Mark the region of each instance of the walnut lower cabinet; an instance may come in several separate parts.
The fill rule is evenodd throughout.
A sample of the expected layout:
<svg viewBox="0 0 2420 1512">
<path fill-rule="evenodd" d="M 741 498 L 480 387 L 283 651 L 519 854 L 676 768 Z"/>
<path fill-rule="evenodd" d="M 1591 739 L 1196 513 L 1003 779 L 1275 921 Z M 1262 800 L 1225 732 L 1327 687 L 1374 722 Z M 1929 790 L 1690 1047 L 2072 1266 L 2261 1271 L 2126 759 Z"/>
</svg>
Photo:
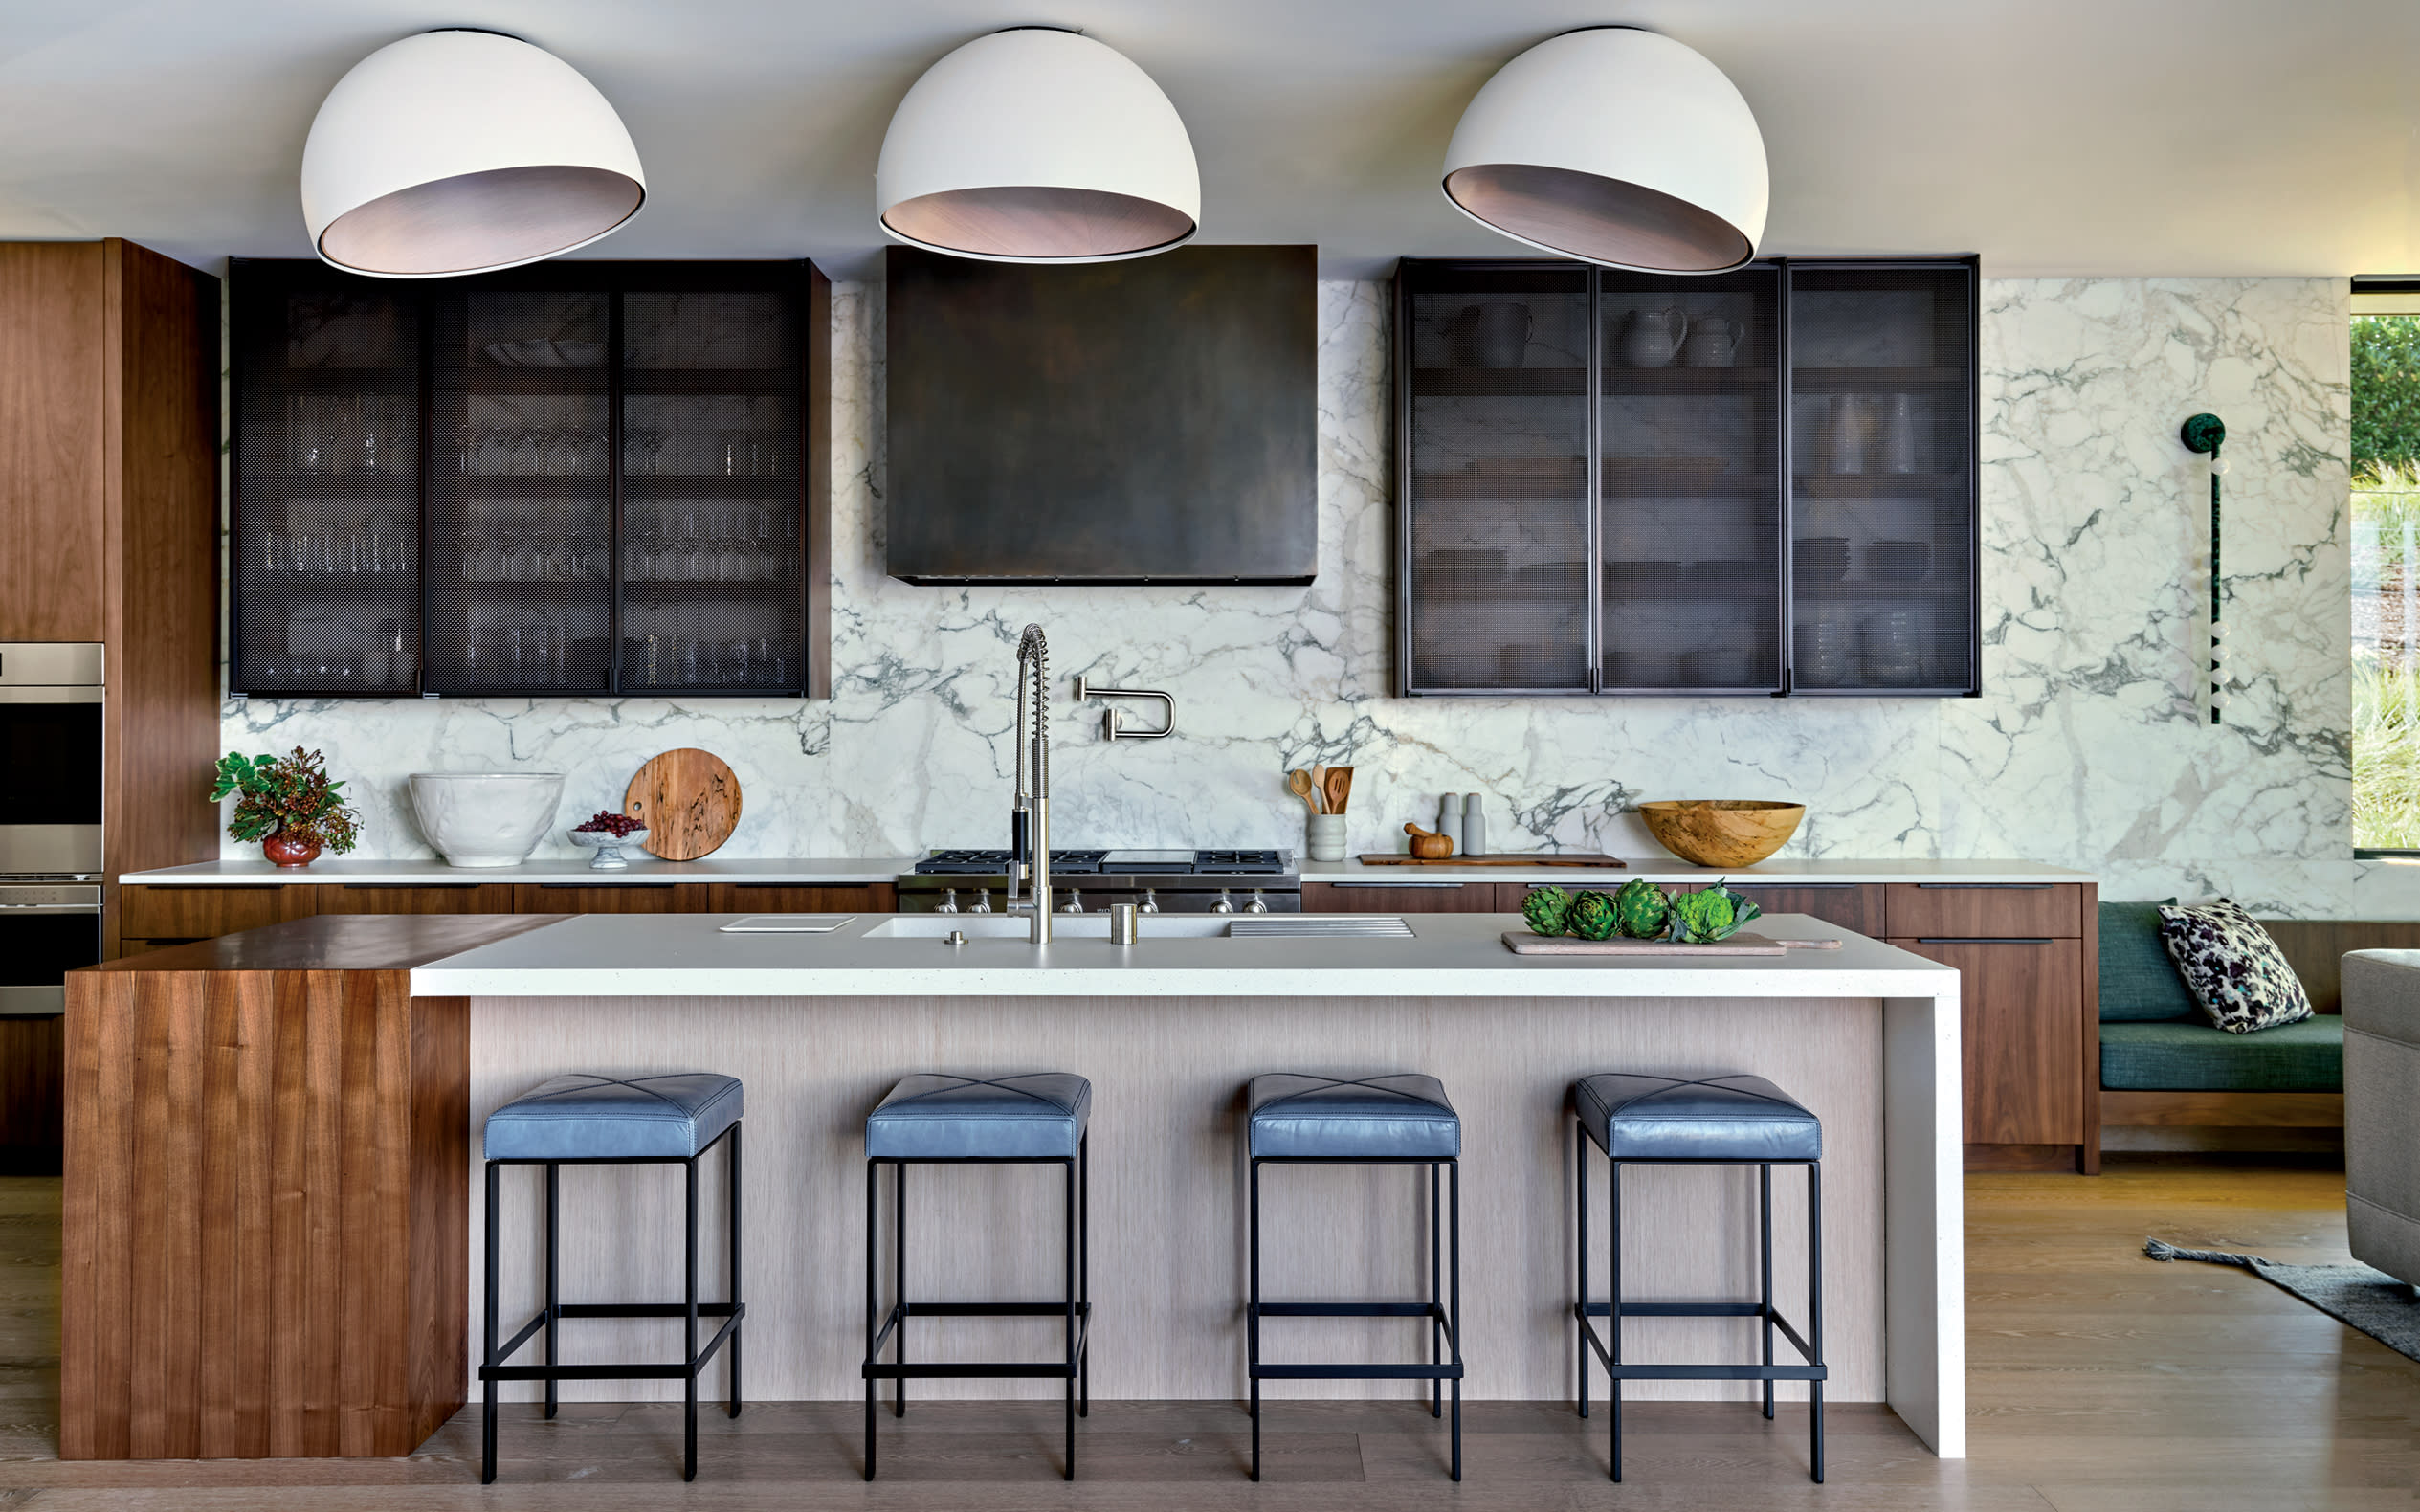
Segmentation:
<svg viewBox="0 0 2420 1512">
<path fill-rule="evenodd" d="M 1960 969 L 1962 977 L 1962 1032 L 1966 1154 L 1969 1168 L 2073 1168 L 2094 1174 L 2099 1167 L 2097 886 L 2090 884 L 1925 883 L 1889 885 L 1886 904 L 1887 943 Z"/>
<path fill-rule="evenodd" d="M 891 883 L 835 886 L 685 881 L 670 882 L 539 884 L 504 882 L 321 883 L 147 886 L 128 883 L 121 891 L 119 917 L 122 957 L 316 915 L 559 915 L 588 913 L 812 912 L 891 913 L 897 910 L 897 888 Z"/>
</svg>

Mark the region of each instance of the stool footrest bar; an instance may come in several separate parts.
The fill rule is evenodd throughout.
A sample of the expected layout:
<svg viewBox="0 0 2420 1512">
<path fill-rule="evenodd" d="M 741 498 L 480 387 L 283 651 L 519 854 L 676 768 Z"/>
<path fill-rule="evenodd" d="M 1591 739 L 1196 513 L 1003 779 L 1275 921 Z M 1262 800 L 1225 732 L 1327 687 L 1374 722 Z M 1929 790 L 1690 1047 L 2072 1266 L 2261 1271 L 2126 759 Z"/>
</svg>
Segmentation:
<svg viewBox="0 0 2420 1512">
<path fill-rule="evenodd" d="M 1248 1313 L 1264 1318 L 1432 1318 L 1442 1323 L 1452 1323 L 1442 1305 L 1427 1302 L 1333 1303 L 1263 1302 L 1248 1309 Z"/>
<path fill-rule="evenodd" d="M 1248 1367 L 1249 1379 L 1269 1380 L 1462 1380 L 1465 1376 L 1464 1367 L 1457 1362 L 1434 1365 L 1423 1364 L 1385 1365 L 1270 1364 L 1257 1364 Z"/>
</svg>

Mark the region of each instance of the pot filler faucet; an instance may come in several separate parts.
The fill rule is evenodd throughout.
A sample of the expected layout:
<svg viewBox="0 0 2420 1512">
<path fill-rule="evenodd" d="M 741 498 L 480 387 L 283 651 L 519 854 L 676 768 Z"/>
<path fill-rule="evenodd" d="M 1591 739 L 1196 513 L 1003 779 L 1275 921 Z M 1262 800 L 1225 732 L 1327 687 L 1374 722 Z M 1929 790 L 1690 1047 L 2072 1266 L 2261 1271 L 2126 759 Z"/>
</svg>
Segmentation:
<svg viewBox="0 0 2420 1512">
<path fill-rule="evenodd" d="M 1046 635 L 1038 624 L 1026 625 L 1018 642 L 1015 728 L 1015 789 L 1011 821 L 1011 856 L 1005 897 L 1008 912 L 1030 911 L 1032 944 L 1048 945 L 1052 935 L 1052 897 L 1048 814 L 1049 703 Z M 1031 876 L 1033 901 L 1021 904 L 1017 898 L 1019 882 Z"/>
</svg>

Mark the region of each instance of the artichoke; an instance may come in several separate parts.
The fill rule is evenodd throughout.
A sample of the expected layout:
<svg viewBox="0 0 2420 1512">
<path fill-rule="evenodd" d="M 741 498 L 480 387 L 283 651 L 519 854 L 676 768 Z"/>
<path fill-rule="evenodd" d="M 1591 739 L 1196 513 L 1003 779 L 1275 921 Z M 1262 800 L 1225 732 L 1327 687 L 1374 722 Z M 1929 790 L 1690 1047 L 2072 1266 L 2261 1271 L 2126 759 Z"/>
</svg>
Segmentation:
<svg viewBox="0 0 2420 1512">
<path fill-rule="evenodd" d="M 1521 911 L 1532 932 L 1541 936 L 1555 937 L 1564 935 L 1568 925 L 1568 916 L 1572 903 L 1571 896 L 1561 887 L 1547 886 L 1530 891 L 1523 899 Z"/>
<path fill-rule="evenodd" d="M 1591 890 L 1580 892 L 1573 900 L 1568 914 L 1568 928 L 1570 933 L 1585 940 L 1601 941 L 1613 937 L 1618 927 L 1618 914 L 1613 899 L 1605 893 Z"/>
<path fill-rule="evenodd" d="M 1621 933 L 1632 939 L 1655 939 L 1664 932 L 1671 915 L 1671 900 L 1660 886 L 1644 878 L 1633 878 L 1625 882 L 1613 898 Z"/>
<path fill-rule="evenodd" d="M 1672 938 L 1682 943 L 1712 943 L 1729 937 L 1761 913 L 1759 906 L 1719 882 L 1700 892 L 1677 895 L 1672 899 Z"/>
</svg>

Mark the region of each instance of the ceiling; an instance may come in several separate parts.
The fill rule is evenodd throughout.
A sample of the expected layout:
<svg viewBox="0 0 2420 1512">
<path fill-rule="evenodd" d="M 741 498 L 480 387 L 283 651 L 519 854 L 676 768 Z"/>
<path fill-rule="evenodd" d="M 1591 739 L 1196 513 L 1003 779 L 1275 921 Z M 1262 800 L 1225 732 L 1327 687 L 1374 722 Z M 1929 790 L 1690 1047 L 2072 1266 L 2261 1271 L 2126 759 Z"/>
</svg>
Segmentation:
<svg viewBox="0 0 2420 1512">
<path fill-rule="evenodd" d="M 1772 167 L 1767 253 L 1980 252 L 1993 276 L 2420 273 L 2420 5 L 2409 0 L 0 0 L 0 238 L 131 237 L 207 267 L 229 256 L 309 256 L 295 187 L 302 144 L 319 100 L 351 64 L 385 42 L 439 25 L 478 25 L 528 37 L 581 69 L 622 112 L 647 166 L 652 198 L 638 219 L 587 255 L 658 257 L 810 256 L 841 278 L 867 273 L 882 241 L 871 206 L 874 165 L 888 115 L 917 74 L 954 45 L 1008 23 L 1073 24 L 1130 56 L 1162 83 L 1189 127 L 1203 169 L 1205 242 L 1317 242 L 1329 274 L 1379 274 L 1399 255 L 1519 255 L 1522 249 L 1463 220 L 1437 192 L 1437 166 L 1461 107 L 1495 67 L 1527 45 L 1572 26 L 1632 21 L 1703 51 L 1738 83 L 1761 122 Z"/>
</svg>

